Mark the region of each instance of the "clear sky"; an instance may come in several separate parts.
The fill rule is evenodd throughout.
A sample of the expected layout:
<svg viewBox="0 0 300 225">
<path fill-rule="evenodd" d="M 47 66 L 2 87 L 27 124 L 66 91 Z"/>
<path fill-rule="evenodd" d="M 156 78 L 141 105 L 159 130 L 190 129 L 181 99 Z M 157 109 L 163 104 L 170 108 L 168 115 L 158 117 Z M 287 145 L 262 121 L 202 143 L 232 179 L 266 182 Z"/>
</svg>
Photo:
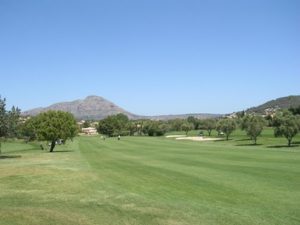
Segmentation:
<svg viewBox="0 0 300 225">
<path fill-rule="evenodd" d="M 58 102 L 84 98 L 89 95 L 99 95 L 136 114 L 149 115 L 207 112 L 212 113 L 226 113 L 240 110 L 263 103 L 268 100 L 283 96 L 300 94 L 300 0 L 135 0 L 80 0 L 0 0 L 0 95 L 7 98 L 8 105 L 16 105 L 25 110 Z"/>
</svg>

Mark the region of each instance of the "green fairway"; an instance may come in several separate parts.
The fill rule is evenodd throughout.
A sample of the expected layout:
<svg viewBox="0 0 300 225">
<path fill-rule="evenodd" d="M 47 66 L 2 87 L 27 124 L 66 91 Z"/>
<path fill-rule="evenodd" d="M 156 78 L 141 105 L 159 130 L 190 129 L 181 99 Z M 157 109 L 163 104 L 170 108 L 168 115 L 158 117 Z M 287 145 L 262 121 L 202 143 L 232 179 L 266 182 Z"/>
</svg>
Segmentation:
<svg viewBox="0 0 300 225">
<path fill-rule="evenodd" d="M 294 139 L 295 147 L 285 147 L 287 141 L 282 138 L 274 139 L 271 130 L 267 130 L 258 140 L 258 146 L 252 146 L 250 140 L 240 131 L 234 133 L 230 141 L 203 142 L 181 141 L 159 137 L 122 137 L 120 141 L 113 138 L 102 140 L 98 137 L 79 137 L 63 146 L 57 146 L 53 154 L 40 150 L 37 144 L 27 144 L 20 142 L 7 142 L 2 145 L 3 152 L 0 158 L 0 225 L 52 225 L 126 224 L 149 225 L 153 224 L 172 225 L 186 224 L 221 225 L 293 225 L 300 224 L 300 158 L 299 135 Z M 196 136 L 196 131 L 190 133 Z"/>
</svg>

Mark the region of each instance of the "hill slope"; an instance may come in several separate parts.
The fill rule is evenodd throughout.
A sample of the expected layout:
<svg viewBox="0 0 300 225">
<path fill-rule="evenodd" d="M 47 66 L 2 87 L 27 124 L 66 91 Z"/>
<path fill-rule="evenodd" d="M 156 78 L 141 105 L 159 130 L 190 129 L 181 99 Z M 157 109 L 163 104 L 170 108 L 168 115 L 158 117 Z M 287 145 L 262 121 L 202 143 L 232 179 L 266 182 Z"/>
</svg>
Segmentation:
<svg viewBox="0 0 300 225">
<path fill-rule="evenodd" d="M 23 112 L 23 115 L 29 115 L 34 116 L 42 112 L 50 110 L 59 110 L 69 112 L 74 115 L 76 119 L 92 119 L 97 120 L 102 119 L 110 115 L 119 114 L 117 113 L 122 113 L 126 115 L 132 119 L 137 116 L 123 109 L 111 102 L 101 97 L 97 96 L 89 96 L 82 100 L 74 100 L 76 101 L 57 103 L 52 105 L 44 108 L 38 108 Z"/>
<path fill-rule="evenodd" d="M 298 107 L 300 104 L 300 95 L 296 95 L 298 96 L 291 96 L 283 97 L 273 100 L 267 102 L 263 104 L 256 107 L 249 108 L 247 111 L 248 112 L 263 113 L 266 109 L 273 108 L 273 109 L 278 108 L 283 109 L 287 109 L 291 107 Z"/>
</svg>

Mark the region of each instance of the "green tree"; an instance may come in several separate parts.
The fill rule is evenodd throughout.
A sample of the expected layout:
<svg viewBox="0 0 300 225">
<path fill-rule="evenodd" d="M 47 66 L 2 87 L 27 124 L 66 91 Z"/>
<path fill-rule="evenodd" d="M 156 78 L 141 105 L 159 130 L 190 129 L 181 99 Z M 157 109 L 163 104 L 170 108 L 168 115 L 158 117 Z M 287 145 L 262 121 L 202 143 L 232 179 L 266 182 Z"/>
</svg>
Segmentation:
<svg viewBox="0 0 300 225">
<path fill-rule="evenodd" d="M 82 124 L 82 128 L 87 128 L 91 126 L 91 125 L 90 121 L 87 120 L 83 122 L 85 123 Z"/>
<path fill-rule="evenodd" d="M 111 137 L 111 136 L 124 135 L 128 135 L 130 132 L 128 128 L 130 128 L 128 126 L 129 120 L 127 116 L 123 114 L 116 114 L 118 115 L 113 115 L 109 116 L 104 119 L 100 121 L 99 120 L 98 128 L 97 128 L 99 133 L 107 135 Z"/>
<path fill-rule="evenodd" d="M 149 136 L 162 136 L 168 131 L 169 127 L 165 122 L 161 121 L 155 121 L 147 120 L 149 121 L 145 121 L 143 125 L 143 133 L 148 135 Z"/>
<path fill-rule="evenodd" d="M 31 141 L 37 140 L 35 139 L 37 138 L 36 136 L 37 120 L 33 118 L 29 118 L 31 119 L 27 119 L 25 122 L 21 124 L 20 128 L 20 132 L 22 136 L 26 141 L 26 142 Z"/>
<path fill-rule="evenodd" d="M 169 125 L 165 122 L 160 122 L 158 126 L 158 130 L 156 131 L 156 135 L 158 136 L 162 136 L 167 132 L 171 129 L 170 128 Z"/>
<path fill-rule="evenodd" d="M 127 131 L 128 126 L 127 124 L 129 123 L 129 119 L 127 115 L 120 113 L 116 115 L 114 115 L 114 116 L 116 120 L 116 130 L 118 131 L 118 135 L 124 133 L 122 134 L 128 133 L 128 129 Z"/>
<path fill-rule="evenodd" d="M 113 136 L 114 132 L 115 132 L 114 119 L 110 116 L 100 121 L 99 122 L 97 129 L 99 133 L 106 135 L 110 136 L 109 137 Z"/>
<path fill-rule="evenodd" d="M 226 136 L 226 140 L 229 140 L 229 137 L 232 132 L 236 129 L 236 124 L 234 120 L 232 119 L 227 118 L 225 119 L 221 119 L 217 124 L 217 129 L 219 132 L 223 132 Z"/>
<path fill-rule="evenodd" d="M 169 120 L 168 122 L 170 126 L 170 129 L 173 131 L 180 131 L 181 129 L 182 124 L 186 121 L 185 120 L 177 118 L 178 119 Z"/>
<path fill-rule="evenodd" d="M 6 103 L 6 98 L 2 99 L 0 95 L 0 155 L 1 153 L 1 149 L 2 143 L 1 145 L 2 139 L 2 138 L 6 137 L 7 133 L 7 120 Z"/>
<path fill-rule="evenodd" d="M 126 128 L 128 131 L 130 136 L 133 136 L 138 129 L 137 128 L 137 123 L 133 121 L 131 121 L 127 123 L 127 127 Z"/>
<path fill-rule="evenodd" d="M 265 120 L 263 117 L 259 116 L 248 116 L 244 118 L 245 122 L 244 124 L 244 128 L 247 134 L 254 142 L 255 145 L 257 142 L 257 138 L 261 133 L 265 124 Z"/>
<path fill-rule="evenodd" d="M 139 120 L 134 122 L 136 127 L 136 131 L 139 136 L 143 135 L 142 134 L 143 129 L 144 125 L 144 124 L 146 120 Z"/>
<path fill-rule="evenodd" d="M 211 133 L 213 129 L 216 129 L 216 120 L 214 119 L 205 119 L 207 120 L 203 120 L 202 125 L 202 129 L 208 130 L 207 131 L 210 137 L 211 135 Z"/>
<path fill-rule="evenodd" d="M 238 118 L 244 118 L 244 117 L 246 114 L 244 110 L 243 111 L 237 112 L 236 115 Z"/>
<path fill-rule="evenodd" d="M 251 116 L 249 115 L 247 115 L 243 117 L 244 118 L 238 121 L 240 121 L 239 125 L 241 130 L 246 131 L 248 128 L 250 124 L 250 122 Z"/>
<path fill-rule="evenodd" d="M 7 137 L 17 137 L 18 135 L 19 127 L 20 109 L 13 106 L 11 110 L 9 111 L 6 110 L 6 98 L 2 99 L 0 95 L 0 154 L 1 152 L 1 141 Z"/>
<path fill-rule="evenodd" d="M 199 127 L 199 119 L 194 117 L 195 116 L 190 116 L 187 118 L 187 122 L 192 123 L 194 125 L 194 129 L 197 130 Z"/>
<path fill-rule="evenodd" d="M 12 138 L 13 137 L 18 137 L 19 135 L 20 129 L 19 131 L 20 125 L 20 117 L 21 111 L 18 107 L 14 107 L 14 105 L 11 110 L 7 112 L 7 136 Z"/>
<path fill-rule="evenodd" d="M 194 129 L 194 124 L 192 123 L 186 122 L 181 125 L 181 130 L 185 131 L 185 132 L 187 136 L 188 132 Z"/>
<path fill-rule="evenodd" d="M 35 117 L 30 119 L 32 124 L 35 133 L 38 140 L 43 141 L 47 141 L 51 142 L 50 152 L 53 152 L 57 140 L 62 139 L 65 141 L 70 138 L 72 138 L 76 136 L 78 130 L 76 121 L 74 117 L 71 113 L 60 111 L 48 111 L 43 113 L 42 113 Z"/>
<path fill-rule="evenodd" d="M 7 133 L 7 120 L 6 103 L 6 98 L 2 99 L 0 95 L 0 138 L 3 137 L 5 137 Z"/>
<path fill-rule="evenodd" d="M 143 124 L 142 130 L 143 134 L 150 136 L 154 136 L 153 122 L 152 124 L 153 121 L 149 120 L 145 120 Z"/>
<path fill-rule="evenodd" d="M 283 111 L 285 112 L 280 112 L 275 114 L 273 125 L 274 123 L 274 133 L 275 137 L 285 136 L 284 137 L 288 140 L 288 144 L 289 148 L 291 146 L 293 137 L 296 136 L 300 128 L 300 121 L 299 116 L 296 116 L 292 114 L 292 113 L 288 111 Z"/>
<path fill-rule="evenodd" d="M 291 111 L 293 115 L 300 115 L 300 105 L 297 107 L 290 107 L 289 109 L 290 113 Z"/>
</svg>

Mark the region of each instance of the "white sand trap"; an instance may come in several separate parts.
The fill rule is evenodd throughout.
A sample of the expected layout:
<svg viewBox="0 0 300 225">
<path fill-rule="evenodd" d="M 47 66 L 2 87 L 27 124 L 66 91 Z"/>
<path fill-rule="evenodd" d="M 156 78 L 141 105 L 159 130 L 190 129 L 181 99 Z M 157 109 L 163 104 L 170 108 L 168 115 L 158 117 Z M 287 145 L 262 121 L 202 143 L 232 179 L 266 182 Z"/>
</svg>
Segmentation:
<svg viewBox="0 0 300 225">
<path fill-rule="evenodd" d="M 224 138 L 214 138 L 198 137 L 177 137 L 176 140 L 185 140 L 200 141 L 212 141 L 221 140 Z"/>
<path fill-rule="evenodd" d="M 166 138 L 175 138 L 186 137 L 186 135 L 170 135 L 166 136 Z"/>
</svg>

